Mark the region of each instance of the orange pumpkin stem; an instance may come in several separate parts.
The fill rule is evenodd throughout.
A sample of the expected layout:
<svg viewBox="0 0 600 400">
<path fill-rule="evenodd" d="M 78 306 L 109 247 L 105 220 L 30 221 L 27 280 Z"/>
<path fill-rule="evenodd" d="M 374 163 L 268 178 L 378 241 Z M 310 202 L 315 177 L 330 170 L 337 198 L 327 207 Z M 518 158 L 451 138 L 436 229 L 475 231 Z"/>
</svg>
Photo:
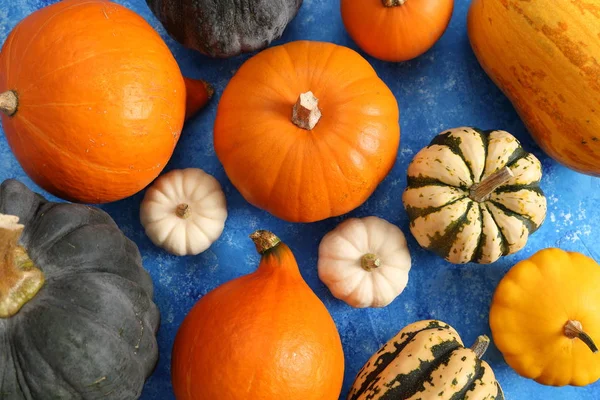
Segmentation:
<svg viewBox="0 0 600 400">
<path fill-rule="evenodd" d="M 381 266 L 381 261 L 376 255 L 372 253 L 368 253 L 368 254 L 363 255 L 361 259 L 361 266 L 364 270 L 368 272 Z"/>
<path fill-rule="evenodd" d="M 303 129 L 312 130 L 319 121 L 322 115 L 318 105 L 318 100 L 311 91 L 301 94 L 293 108 L 292 121 L 294 124 Z"/>
<path fill-rule="evenodd" d="M 15 216 L 0 214 L 0 318 L 8 318 L 16 314 L 21 308 L 25 304 L 32 299 L 43 285 L 44 281 L 44 275 L 42 271 L 37 268 L 27 254 L 25 249 L 18 244 L 20 238 L 23 230 L 24 226 L 18 223 L 19 218 Z"/>
<path fill-rule="evenodd" d="M 258 230 L 251 234 L 250 237 L 255 244 L 257 250 L 261 255 L 273 248 L 279 245 L 281 241 L 276 235 L 269 231 L 263 230 Z"/>
<path fill-rule="evenodd" d="M 384 6 L 387 7 L 393 7 L 402 5 L 408 0 L 382 0 Z"/>
<path fill-rule="evenodd" d="M 177 206 L 176 210 L 176 214 L 179 218 L 186 219 L 190 217 L 192 212 L 191 209 L 188 204 L 182 203 Z"/>
<path fill-rule="evenodd" d="M 0 112 L 1 112 L 9 116 L 13 116 L 16 112 L 18 108 L 18 97 L 14 91 L 10 90 L 0 94 Z"/>
<path fill-rule="evenodd" d="M 483 356 L 489 347 L 490 341 L 489 337 L 485 335 L 480 335 L 477 339 L 475 343 L 470 348 L 476 355 L 479 358 L 483 357 Z"/>
<path fill-rule="evenodd" d="M 598 348 L 591 337 L 583 331 L 583 327 L 580 321 L 573 320 L 569 320 L 566 324 L 564 328 L 564 333 L 568 338 L 573 339 L 579 339 L 585 343 L 590 349 L 594 353 L 598 353 Z"/>
<path fill-rule="evenodd" d="M 515 175 L 509 167 L 504 167 L 491 175 L 479 183 L 473 185 L 470 190 L 470 198 L 477 202 L 481 202 L 486 201 L 493 191 L 497 189 L 497 188 L 510 180 Z"/>
</svg>

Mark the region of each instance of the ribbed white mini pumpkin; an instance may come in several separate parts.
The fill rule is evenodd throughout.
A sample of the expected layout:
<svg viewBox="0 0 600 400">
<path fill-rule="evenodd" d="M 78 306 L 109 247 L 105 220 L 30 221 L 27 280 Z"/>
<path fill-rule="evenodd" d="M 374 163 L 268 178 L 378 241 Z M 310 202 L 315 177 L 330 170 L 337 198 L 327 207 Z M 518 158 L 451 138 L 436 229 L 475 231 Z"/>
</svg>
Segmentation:
<svg viewBox="0 0 600 400">
<path fill-rule="evenodd" d="M 320 278 L 335 297 L 354 307 L 360 308 L 369 307 L 384 307 L 391 303 L 406 287 L 411 266 L 411 259 L 404 234 L 398 227 L 380 218 L 372 216 L 360 219 L 354 218 L 344 221 L 322 239 L 319 249 L 318 271 Z"/>
<path fill-rule="evenodd" d="M 141 205 L 140 218 L 147 235 L 154 244 L 175 255 L 196 255 L 208 249 L 212 243 L 218 239 L 222 233 L 227 216 L 226 199 L 219 183 L 214 177 L 197 168 L 189 168 L 180 170 L 173 170 L 159 177 L 147 191 Z"/>
</svg>

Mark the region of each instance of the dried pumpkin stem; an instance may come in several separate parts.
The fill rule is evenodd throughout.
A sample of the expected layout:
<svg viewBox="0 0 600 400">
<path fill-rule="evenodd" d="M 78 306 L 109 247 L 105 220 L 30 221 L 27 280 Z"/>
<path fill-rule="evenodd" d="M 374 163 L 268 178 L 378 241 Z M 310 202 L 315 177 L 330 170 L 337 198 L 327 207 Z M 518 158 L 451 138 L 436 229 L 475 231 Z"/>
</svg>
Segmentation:
<svg viewBox="0 0 600 400">
<path fill-rule="evenodd" d="M 269 231 L 263 230 L 258 230 L 251 234 L 250 237 L 253 241 L 259 254 L 263 254 L 269 250 L 275 247 L 281 243 L 281 241 L 276 235 Z"/>
<path fill-rule="evenodd" d="M 400 6 L 404 4 L 407 0 L 382 0 L 383 5 L 386 7 L 391 7 Z"/>
<path fill-rule="evenodd" d="M 479 358 L 483 357 L 483 356 L 487 350 L 490 344 L 490 340 L 488 336 L 484 335 L 480 335 L 470 349 L 475 352 L 476 356 Z"/>
<path fill-rule="evenodd" d="M 10 90 L 0 94 L 0 112 L 1 112 L 9 116 L 11 116 L 15 114 L 18 108 L 18 97 L 14 91 Z"/>
<path fill-rule="evenodd" d="M 361 266 L 364 270 L 368 272 L 381 266 L 381 261 L 375 254 L 369 253 L 364 255 L 363 255 L 361 259 Z"/>
<path fill-rule="evenodd" d="M 24 228 L 24 226 L 18 223 L 18 217 L 8 215 L 0 214 L 0 318 L 8 318 L 16 314 L 21 308 L 25 304 L 34 297 L 44 284 L 44 275 L 42 271 L 36 267 L 27 254 L 26 250 L 18 244 L 20 238 Z"/>
<path fill-rule="evenodd" d="M 590 336 L 584 332 L 581 322 L 574 320 L 569 320 L 566 324 L 564 328 L 564 333 L 568 338 L 573 339 L 579 339 L 585 343 L 590 349 L 594 353 L 598 353 L 598 348 Z"/>
<path fill-rule="evenodd" d="M 192 212 L 191 207 L 187 204 L 183 203 L 178 205 L 175 212 L 178 217 L 182 219 L 186 219 L 190 217 Z"/>
<path fill-rule="evenodd" d="M 481 202 L 486 201 L 491 194 L 500 186 L 504 184 L 510 180 L 515 175 L 509 167 L 504 167 L 483 180 L 479 183 L 472 186 L 470 190 L 470 198 L 477 202 Z"/>
<path fill-rule="evenodd" d="M 322 115 L 318 105 L 318 100 L 311 91 L 301 94 L 293 108 L 292 117 L 292 122 L 302 129 L 311 130 L 317 125 Z"/>
</svg>

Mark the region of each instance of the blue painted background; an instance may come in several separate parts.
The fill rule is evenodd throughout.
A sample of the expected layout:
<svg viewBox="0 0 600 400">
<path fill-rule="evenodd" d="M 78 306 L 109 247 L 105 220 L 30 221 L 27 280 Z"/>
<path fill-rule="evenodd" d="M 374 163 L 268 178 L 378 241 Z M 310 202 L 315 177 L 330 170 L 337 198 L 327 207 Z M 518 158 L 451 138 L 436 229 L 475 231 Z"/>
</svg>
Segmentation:
<svg viewBox="0 0 600 400">
<path fill-rule="evenodd" d="M 138 216 L 142 193 L 125 200 L 102 207 L 114 218 L 126 235 L 137 243 L 143 255 L 144 266 L 150 271 L 155 283 L 155 299 L 161 311 L 162 323 L 158 336 L 161 355 L 157 369 L 146 385 L 142 399 L 168 400 L 173 398 L 170 382 L 170 352 L 177 329 L 187 312 L 199 298 L 215 287 L 231 279 L 253 271 L 259 259 L 248 236 L 256 228 L 272 229 L 295 251 L 304 277 L 330 310 L 342 336 L 347 365 L 342 398 L 346 395 L 356 373 L 373 352 L 404 326 L 417 320 L 432 318 L 441 319 L 456 327 L 468 345 L 481 333 L 489 334 L 488 311 L 494 289 L 507 270 L 518 261 L 545 247 L 555 246 L 584 253 L 600 261 L 597 211 L 600 207 L 600 180 L 575 173 L 559 165 L 544 155 L 531 139 L 509 102 L 481 70 L 469 46 L 466 30 L 466 16 L 469 0 L 457 0 L 453 17 L 447 32 L 432 50 L 416 60 L 400 64 L 385 63 L 367 57 L 397 97 L 401 112 L 401 146 L 394 169 L 370 199 L 350 215 L 355 216 L 377 215 L 399 225 L 406 234 L 413 259 L 408 288 L 391 305 L 383 309 L 356 310 L 333 298 L 318 278 L 316 267 L 318 244 L 323 235 L 346 217 L 342 217 L 308 225 L 285 223 L 247 204 L 229 182 L 213 151 L 212 128 L 219 97 L 230 78 L 248 56 L 224 60 L 212 60 L 184 48 L 170 39 L 142 0 L 116 0 L 145 17 L 165 38 L 186 75 L 207 80 L 215 86 L 217 94 L 209 106 L 187 124 L 168 168 L 199 167 L 214 175 L 222 184 L 228 200 L 229 217 L 222 237 L 206 252 L 196 257 L 176 258 L 154 247 L 144 234 Z M 489 266 L 470 265 L 458 266 L 452 265 L 421 249 L 409 233 L 407 217 L 402 206 L 401 195 L 405 187 L 407 166 L 414 154 L 442 130 L 469 124 L 485 129 L 504 129 L 516 135 L 526 148 L 542 160 L 544 171 L 542 186 L 548 197 L 548 217 L 542 228 L 531 237 L 525 250 Z M 329 41 L 357 49 L 343 28 L 337 0 L 305 0 L 302 9 L 278 43 L 301 39 Z M 600 383 L 583 388 L 549 388 L 517 376 L 504 362 L 500 353 L 493 346 L 485 357 L 491 364 L 509 399 L 591 400 L 600 398 Z M 0 40 L 2 44 L 14 25 L 32 11 L 53 2 L 49 0 L 0 0 Z M 12 155 L 4 138 L 0 134 L 0 179 L 18 178 L 34 190 L 41 191 L 26 176 Z"/>
</svg>

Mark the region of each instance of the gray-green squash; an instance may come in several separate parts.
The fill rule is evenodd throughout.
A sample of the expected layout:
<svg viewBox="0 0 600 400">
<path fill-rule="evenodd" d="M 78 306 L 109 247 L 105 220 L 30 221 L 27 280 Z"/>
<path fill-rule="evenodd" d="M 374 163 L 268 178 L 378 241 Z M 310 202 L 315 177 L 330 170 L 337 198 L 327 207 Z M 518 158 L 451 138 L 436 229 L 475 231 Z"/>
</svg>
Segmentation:
<svg viewBox="0 0 600 400">
<path fill-rule="evenodd" d="M 48 202 L 16 180 L 6 180 L 0 187 L 0 398 L 8 400 L 99 399 L 123 400 L 139 398 L 146 378 L 152 371 L 159 356 L 155 335 L 159 322 L 159 312 L 152 300 L 153 286 L 148 273 L 142 268 L 140 254 L 135 244 L 125 237 L 108 214 L 99 209 L 82 205 Z"/>
<path fill-rule="evenodd" d="M 517 252 L 524 247 L 530 235 L 538 229 L 545 219 L 547 207 L 546 200 L 539 184 L 542 177 L 542 167 L 538 159 L 523 149 L 517 139 L 508 132 L 497 130 L 483 131 L 467 126 L 446 131 L 435 137 L 428 146 L 417 153 L 408 168 L 407 187 L 403 195 L 403 203 L 409 217 L 411 233 L 422 247 L 433 251 L 450 262 L 456 264 L 474 262 L 485 264 L 492 263 L 502 256 Z"/>
<path fill-rule="evenodd" d="M 187 47 L 194 49 L 212 57 L 224 58 L 265 48 L 274 40 L 280 37 L 288 24 L 296 15 L 304 0 L 146 0 L 147 4 L 172 37 Z"/>
<path fill-rule="evenodd" d="M 479 358 L 485 353 L 490 339 L 481 335 L 471 348 L 465 348 L 458 333 L 446 323 L 434 320 L 427 320 L 414 323 L 404 328 L 371 357 L 358 374 L 347 398 L 351 400 L 504 400 L 504 395 L 490 366 Z"/>
</svg>

